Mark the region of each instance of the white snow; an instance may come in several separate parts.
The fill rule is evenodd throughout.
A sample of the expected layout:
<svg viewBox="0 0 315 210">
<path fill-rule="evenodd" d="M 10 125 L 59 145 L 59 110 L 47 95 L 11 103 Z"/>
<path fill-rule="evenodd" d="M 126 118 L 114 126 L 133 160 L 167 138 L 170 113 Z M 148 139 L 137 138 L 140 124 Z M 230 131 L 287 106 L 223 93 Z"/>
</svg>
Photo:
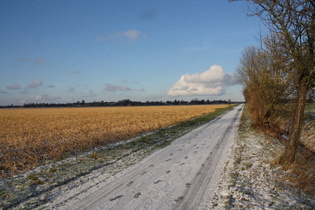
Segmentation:
<svg viewBox="0 0 315 210">
<path fill-rule="evenodd" d="M 272 138 L 249 127 L 249 121 L 242 121 L 243 129 L 239 130 L 238 135 L 234 144 L 229 158 L 225 166 L 218 185 L 215 190 L 214 196 L 209 200 L 207 209 L 223 209 L 221 208 L 233 209 L 315 209 L 315 199 L 313 195 L 308 195 L 292 187 L 289 182 L 283 182 L 284 177 L 287 172 L 278 167 L 271 166 L 270 163 L 283 149 L 283 145 L 277 140 Z"/>
<path fill-rule="evenodd" d="M 197 197 L 201 201 L 200 208 L 205 209 L 288 209 L 315 209 L 315 198 L 293 188 L 287 183 L 280 179 L 285 176 L 285 172 L 280 169 L 269 164 L 273 157 L 283 149 L 282 145 L 276 140 L 250 128 L 248 120 L 242 123 L 246 124 L 237 132 L 237 124 L 233 125 L 229 135 L 230 141 L 226 141 L 216 167 L 210 178 L 202 173 L 210 151 L 214 152 L 216 144 L 214 140 L 223 135 L 228 127 L 217 121 L 207 124 L 176 140 L 169 146 L 155 152 L 144 159 L 146 151 L 140 150 L 107 166 L 98 169 L 69 183 L 53 189 L 47 193 L 31 199 L 26 202 L 35 202 L 53 198 L 49 202 L 38 207 L 38 209 L 66 209 L 86 207 L 88 201 L 92 205 L 105 197 L 106 199 L 100 202 L 100 206 L 93 208 L 118 209 L 158 209 L 183 208 L 190 190 L 194 188 L 194 184 L 200 184 L 202 180 L 195 181 L 197 176 L 201 175 L 210 180 L 205 187 L 204 195 Z M 236 113 L 230 111 L 231 115 L 222 116 L 220 121 L 227 121 Z M 23 202 L 17 209 L 28 207 Z M 86 198 L 93 197 L 92 201 Z M 235 141 L 231 137 L 236 136 Z"/>
</svg>

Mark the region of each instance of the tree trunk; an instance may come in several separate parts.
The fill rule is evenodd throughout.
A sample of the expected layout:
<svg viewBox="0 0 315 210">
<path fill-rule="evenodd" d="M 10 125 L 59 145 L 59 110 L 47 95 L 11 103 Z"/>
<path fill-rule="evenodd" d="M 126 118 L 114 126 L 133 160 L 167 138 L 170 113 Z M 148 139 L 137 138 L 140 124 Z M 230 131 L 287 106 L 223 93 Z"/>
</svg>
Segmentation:
<svg viewBox="0 0 315 210">
<path fill-rule="evenodd" d="M 300 137 L 303 120 L 304 114 L 308 84 L 308 80 L 307 76 L 305 76 L 300 80 L 300 84 L 298 90 L 298 94 L 297 103 L 294 111 L 293 122 L 290 129 L 289 137 L 289 141 L 287 145 L 286 146 L 284 153 L 281 155 L 280 160 L 280 164 L 289 164 L 294 162 L 296 158 L 296 156 L 300 142 Z"/>
</svg>

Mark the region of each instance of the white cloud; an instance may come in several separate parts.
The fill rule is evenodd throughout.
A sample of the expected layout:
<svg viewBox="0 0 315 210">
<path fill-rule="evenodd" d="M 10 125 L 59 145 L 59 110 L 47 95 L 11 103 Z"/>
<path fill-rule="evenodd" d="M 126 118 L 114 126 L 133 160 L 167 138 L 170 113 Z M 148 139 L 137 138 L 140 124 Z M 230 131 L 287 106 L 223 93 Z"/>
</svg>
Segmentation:
<svg viewBox="0 0 315 210">
<path fill-rule="evenodd" d="M 21 104 L 27 103 L 27 100 L 25 99 L 20 99 L 19 98 L 18 103 Z"/>
<path fill-rule="evenodd" d="M 133 41 L 137 39 L 142 36 L 141 32 L 140 32 L 137 30 L 129 30 L 129 31 L 113 33 L 107 36 L 103 37 L 97 37 L 96 40 L 97 42 L 101 42 L 117 38 L 124 37 L 128 38 L 129 41 Z"/>
<path fill-rule="evenodd" d="M 178 82 L 168 91 L 168 95 L 174 96 L 183 95 L 222 95 L 224 92 L 226 86 L 236 85 L 236 82 L 232 73 L 224 73 L 223 67 L 217 65 L 213 65 L 207 70 L 201 73 L 189 74 L 182 75 Z"/>
<path fill-rule="evenodd" d="M 44 95 L 36 96 L 35 99 L 36 101 L 49 102 L 55 102 L 60 100 L 62 98 L 59 96 L 51 96 L 47 94 L 42 94 Z"/>
<path fill-rule="evenodd" d="M 140 35 L 141 33 L 139 31 L 135 30 L 130 30 L 123 33 L 123 35 L 127 37 L 131 40 L 133 40 L 137 39 Z"/>
<path fill-rule="evenodd" d="M 31 88 L 37 88 L 43 85 L 43 82 L 40 80 L 34 80 L 31 84 L 26 87 Z"/>
<path fill-rule="evenodd" d="M 38 101 L 42 99 L 42 96 L 36 96 L 35 99 L 36 100 Z"/>
</svg>

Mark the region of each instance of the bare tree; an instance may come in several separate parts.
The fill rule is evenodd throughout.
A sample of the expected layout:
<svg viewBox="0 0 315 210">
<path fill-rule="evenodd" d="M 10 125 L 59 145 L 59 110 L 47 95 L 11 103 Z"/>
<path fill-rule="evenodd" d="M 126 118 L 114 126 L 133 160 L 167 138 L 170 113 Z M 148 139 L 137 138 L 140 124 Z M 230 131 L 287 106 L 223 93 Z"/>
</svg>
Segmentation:
<svg viewBox="0 0 315 210">
<path fill-rule="evenodd" d="M 257 15 L 264 22 L 271 32 L 277 36 L 277 40 L 280 48 L 284 50 L 290 69 L 288 77 L 294 86 L 297 94 L 296 103 L 289 135 L 289 142 L 287 145 L 285 150 L 280 159 L 280 164 L 286 164 L 294 162 L 297 153 L 301 131 L 304 113 L 307 92 L 314 86 L 315 78 L 315 60 L 314 56 L 315 34 L 315 0 L 246 0 L 252 6 L 251 13 L 253 15 Z M 233 2 L 237 0 L 229 0 Z"/>
<path fill-rule="evenodd" d="M 285 68 L 278 68 L 279 64 L 278 60 L 282 57 L 281 56 L 255 47 L 246 47 L 243 52 L 240 61 L 240 66 L 238 67 L 236 75 L 238 82 L 245 86 L 244 95 L 248 105 L 250 113 L 253 118 L 256 125 L 262 128 L 272 129 L 279 129 L 275 121 L 276 121 L 277 116 L 282 109 L 282 102 L 286 95 L 288 85 L 287 82 Z"/>
</svg>

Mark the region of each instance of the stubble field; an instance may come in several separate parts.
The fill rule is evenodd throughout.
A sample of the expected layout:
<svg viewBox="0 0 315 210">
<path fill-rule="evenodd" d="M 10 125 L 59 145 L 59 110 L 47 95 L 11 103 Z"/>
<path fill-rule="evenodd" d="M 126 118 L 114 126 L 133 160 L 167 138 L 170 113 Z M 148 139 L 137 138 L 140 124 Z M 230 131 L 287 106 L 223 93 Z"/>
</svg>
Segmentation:
<svg viewBox="0 0 315 210">
<path fill-rule="evenodd" d="M 55 161 L 96 147 L 129 139 L 144 133 L 150 132 L 215 111 L 216 109 L 225 107 L 228 105 L 200 105 L 196 106 L 167 106 L 145 107 L 113 107 L 91 108 L 60 108 L 38 109 L 0 109 L 0 175 L 5 176 L 10 175 L 42 165 L 50 161 Z"/>
</svg>

